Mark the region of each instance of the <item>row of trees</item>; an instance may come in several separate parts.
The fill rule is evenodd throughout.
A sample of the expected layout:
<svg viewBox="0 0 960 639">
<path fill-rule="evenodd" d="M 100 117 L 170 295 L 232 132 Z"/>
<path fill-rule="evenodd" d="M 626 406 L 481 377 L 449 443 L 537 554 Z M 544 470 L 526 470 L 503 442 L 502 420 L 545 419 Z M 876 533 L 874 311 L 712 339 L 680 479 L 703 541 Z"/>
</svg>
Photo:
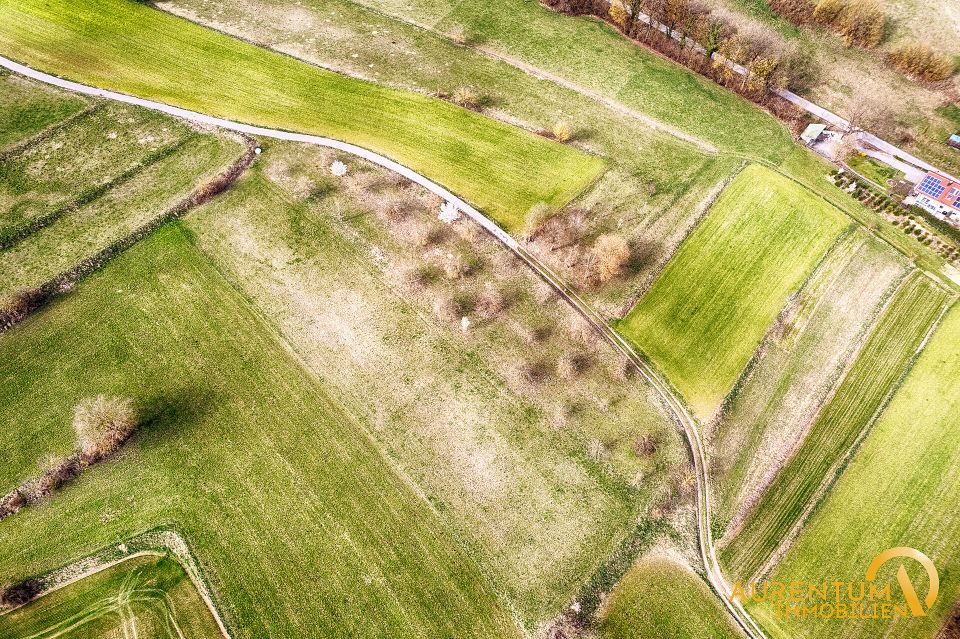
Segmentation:
<svg viewBox="0 0 960 639">
<path fill-rule="evenodd" d="M 574 15 L 593 15 L 607 20 L 629 37 L 642 42 L 674 60 L 777 112 L 785 120 L 799 120 L 799 114 L 787 103 L 772 96 L 770 88 L 785 88 L 798 91 L 810 86 L 815 77 L 812 59 L 809 54 L 751 29 L 741 29 L 725 16 L 713 11 L 698 0 L 551 0 L 544 1 L 554 9 Z M 744 76 L 730 68 L 729 62 L 737 63 L 748 71 Z"/>
</svg>

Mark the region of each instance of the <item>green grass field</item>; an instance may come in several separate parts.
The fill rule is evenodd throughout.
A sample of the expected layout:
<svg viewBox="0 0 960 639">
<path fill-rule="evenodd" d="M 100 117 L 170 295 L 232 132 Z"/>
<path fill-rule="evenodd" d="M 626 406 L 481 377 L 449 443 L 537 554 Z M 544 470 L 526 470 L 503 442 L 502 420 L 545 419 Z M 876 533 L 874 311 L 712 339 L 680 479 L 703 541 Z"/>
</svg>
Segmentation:
<svg viewBox="0 0 960 639">
<path fill-rule="evenodd" d="M 0 523 L 0 582 L 47 571 L 161 524 L 175 527 L 190 543 L 234 637 L 285 636 L 495 637 L 516 635 L 516 627 L 474 562 L 442 524 L 434 509 L 395 471 L 347 410 L 330 398 L 322 382 L 305 372 L 284 344 L 204 258 L 178 225 L 169 226 L 129 250 L 78 286 L 75 291 L 0 336 L 0 422 L 0 449 L 6 451 L 0 483 L 6 487 L 36 472 L 36 461 L 45 454 L 66 452 L 73 444 L 70 413 L 81 397 L 111 392 L 134 398 L 141 417 L 140 429 L 115 459 L 92 468 L 44 504 L 28 508 Z"/>
<path fill-rule="evenodd" d="M 436 99 L 384 87 L 335 74 L 207 29 L 131 0 L 29 1 L 0 5 L 0 51 L 33 66 L 88 83 L 243 122 L 334 137 L 375 150 L 430 177 L 485 210 L 511 231 L 520 227 L 530 206 L 542 201 L 557 207 L 567 203 L 600 175 L 605 166 L 604 160 Z"/>
<path fill-rule="evenodd" d="M 217 639 L 223 636 L 213 616 L 186 573 L 177 561 L 167 556 L 147 555 L 132 558 L 49 593 L 25 606 L 0 616 L 0 634 L 7 637 L 19 637 L 32 639 L 130 637 L 141 639 Z"/>
<path fill-rule="evenodd" d="M 779 162 L 792 144 L 788 130 L 773 117 L 731 92 L 625 39 L 610 26 L 592 19 L 571 17 L 553 12 L 537 3 L 524 0 L 503 0 L 493 3 L 482 0 L 359 0 L 361 4 L 374 7 L 410 21 L 446 31 L 459 24 L 483 44 L 539 68 L 558 75 L 716 145 L 720 149 Z"/>
<path fill-rule="evenodd" d="M 803 625 L 771 619 L 760 606 L 755 609 L 776 639 L 798 635 L 820 639 L 836 637 L 840 623 L 844 638 L 861 639 L 883 636 L 911 639 L 934 636 L 960 596 L 960 529 L 956 524 L 956 505 L 960 499 L 960 484 L 957 480 L 956 444 L 960 435 L 960 359 L 956 350 L 960 340 L 960 308 L 954 307 L 937 329 L 906 380 L 813 519 L 770 577 L 788 582 L 795 579 L 816 580 L 827 578 L 859 581 L 871 559 L 882 550 L 898 546 L 914 547 L 931 557 L 939 573 L 941 588 L 938 599 L 926 617 L 862 621 L 808 621 Z M 924 597 L 928 583 L 917 563 L 907 560 L 903 561 L 920 596 Z M 895 598 L 901 596 L 895 579 L 896 561 L 880 575 L 891 582 Z"/>
<path fill-rule="evenodd" d="M 726 609 L 704 581 L 688 567 L 670 557 L 648 556 L 636 563 L 617 585 L 603 606 L 598 635 L 603 639 L 735 639 L 742 636 Z"/>
<path fill-rule="evenodd" d="M 662 369 L 701 418 L 707 418 L 719 407 L 788 298 L 797 289 L 848 222 L 842 214 L 786 178 L 754 164 L 742 171 L 720 196 L 706 219 L 695 229 L 644 296 L 619 325 L 619 329 Z"/>
<path fill-rule="evenodd" d="M 721 551 L 721 559 L 733 574 L 745 580 L 755 573 L 786 537 L 829 476 L 829 470 L 838 464 L 857 439 L 870 425 L 897 381 L 904 373 L 928 331 L 942 312 L 948 294 L 920 273 L 916 273 L 899 289 L 834 394 L 820 412 L 800 446 L 776 477 L 747 517 L 740 533 Z"/>
<path fill-rule="evenodd" d="M 0 152 L 21 140 L 27 138 L 56 123 L 80 111 L 86 105 L 86 100 L 79 96 L 69 95 L 51 87 L 44 87 L 15 75 L 4 72 L 0 74 L 0 112 L 3 116 L 0 120 Z"/>
<path fill-rule="evenodd" d="M 846 238 L 830 253 L 804 287 L 779 331 L 767 340 L 764 354 L 744 384 L 711 437 L 711 475 L 720 497 L 714 501 L 714 521 L 726 522 L 748 506 L 777 470 L 777 466 L 802 439 L 806 428 L 851 362 L 865 337 L 898 283 L 906 275 L 909 264 L 895 250 L 860 229 Z"/>
</svg>

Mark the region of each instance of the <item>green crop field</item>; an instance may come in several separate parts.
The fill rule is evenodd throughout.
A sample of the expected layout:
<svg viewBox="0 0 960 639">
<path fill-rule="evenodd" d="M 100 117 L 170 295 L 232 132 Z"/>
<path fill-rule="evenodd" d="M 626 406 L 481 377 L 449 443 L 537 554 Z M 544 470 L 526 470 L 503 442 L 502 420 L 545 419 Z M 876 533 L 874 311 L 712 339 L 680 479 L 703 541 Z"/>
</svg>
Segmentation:
<svg viewBox="0 0 960 639">
<path fill-rule="evenodd" d="M 846 238 L 831 252 L 801 291 L 779 330 L 766 340 L 765 352 L 716 428 L 712 441 L 711 473 L 720 496 L 715 502 L 715 519 L 725 522 L 737 515 L 751 503 L 777 470 L 777 466 L 802 439 L 806 425 L 810 423 L 852 360 L 869 330 L 896 286 L 907 273 L 908 263 L 895 250 L 860 229 Z"/>
<path fill-rule="evenodd" d="M 707 218 L 696 228 L 643 297 L 619 325 L 619 329 L 660 367 L 701 418 L 710 417 L 730 390 L 789 296 L 797 289 L 848 222 L 842 214 L 791 181 L 763 167 L 752 165 L 741 172 L 719 197 Z"/>
<path fill-rule="evenodd" d="M 30 65 L 88 83 L 239 121 L 337 138 L 375 150 L 432 178 L 486 211 L 511 231 L 520 227 L 530 206 L 542 201 L 559 208 L 599 177 L 606 164 L 601 159 L 437 99 L 391 89 L 332 73 L 207 29 L 132 0 L 101 0 L 67 1 L 28 0 L 0 5 L 0 51 Z"/>
<path fill-rule="evenodd" d="M 872 558 L 884 549 L 900 546 L 913 547 L 930 556 L 939 572 L 941 589 L 937 601 L 925 617 L 862 621 L 806 620 L 801 635 L 819 639 L 835 638 L 841 623 L 844 637 L 863 639 L 882 636 L 910 639 L 935 636 L 943 621 L 951 615 L 960 592 L 960 529 L 956 522 L 956 505 L 960 500 L 956 446 L 960 432 L 960 358 L 957 351 L 960 340 L 960 307 L 954 307 L 936 330 L 906 380 L 821 507 L 770 578 L 784 581 L 833 579 L 859 581 Z M 800 624 L 773 619 L 761 605 L 753 611 L 761 616 L 776 639 L 795 636 Z M 906 559 L 904 563 L 921 598 L 927 593 L 928 582 L 918 564 Z M 894 572 L 898 562 L 894 562 L 880 575 L 891 582 L 895 601 L 902 601 Z"/>
<path fill-rule="evenodd" d="M 134 637 L 141 639 L 215 639 L 223 636 L 213 616 L 182 567 L 171 557 L 146 555 L 132 558 L 51 592 L 25 606 L 0 616 L 0 632 L 3 636 L 39 639 L 71 638 Z"/>
<path fill-rule="evenodd" d="M 723 605 L 702 579 L 688 567 L 670 557 L 647 556 L 635 564 L 614 589 L 602 610 L 598 635 L 603 639 L 734 639 L 742 637 Z"/>
<path fill-rule="evenodd" d="M 329 636 L 337 634 L 408 637 L 515 636 L 515 626 L 475 564 L 443 526 L 435 511 L 386 460 L 348 411 L 332 399 L 319 379 L 306 373 L 287 348 L 195 248 L 178 225 L 170 225 L 129 250 L 64 297 L 0 336 L 0 424 L 0 448 L 6 452 L 0 482 L 5 488 L 35 473 L 37 461 L 46 454 L 67 452 L 73 445 L 70 412 L 82 397 L 110 392 L 134 398 L 142 419 L 140 429 L 115 459 L 91 468 L 48 501 L 0 521 L 0 582 L 47 571 L 161 524 L 174 526 L 190 543 L 234 636 Z"/>
<path fill-rule="evenodd" d="M 15 143 L 39 132 L 45 128 L 79 112 L 87 102 L 81 97 L 63 93 L 56 89 L 42 86 L 12 74 L 0 72 L 0 112 L 3 116 L 0 120 L 0 153 Z"/>
<path fill-rule="evenodd" d="M 740 532 L 721 553 L 721 558 L 734 574 L 745 579 L 753 575 L 776 549 L 798 521 L 825 481 L 830 479 L 829 472 L 843 457 L 858 438 L 870 425 L 897 381 L 904 373 L 930 328 L 941 314 L 949 295 L 920 272 L 916 273 L 899 289 L 829 402 L 823 407 L 797 451 L 780 471 L 747 517 Z"/>
</svg>

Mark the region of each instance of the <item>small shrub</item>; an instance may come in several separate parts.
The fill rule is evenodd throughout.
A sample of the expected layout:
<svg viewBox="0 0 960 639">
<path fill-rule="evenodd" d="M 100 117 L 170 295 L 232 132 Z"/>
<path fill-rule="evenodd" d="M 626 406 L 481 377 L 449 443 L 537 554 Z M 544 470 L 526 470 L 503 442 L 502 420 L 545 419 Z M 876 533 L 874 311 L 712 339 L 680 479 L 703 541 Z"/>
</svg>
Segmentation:
<svg viewBox="0 0 960 639">
<path fill-rule="evenodd" d="M 637 456 L 642 458 L 651 456 L 655 454 L 657 450 L 656 440 L 649 434 L 644 434 L 635 441 L 633 448 L 634 452 Z"/>
<path fill-rule="evenodd" d="M 442 267 L 444 275 L 448 280 L 456 280 L 464 277 L 469 274 L 471 269 L 469 264 L 460 254 L 448 253 L 443 260 Z"/>
<path fill-rule="evenodd" d="M 846 0 L 819 0 L 816 5 L 813 12 L 813 18 L 820 24 L 826 26 L 831 26 L 836 23 L 846 7 Z"/>
<path fill-rule="evenodd" d="M 842 11 L 837 25 L 848 46 L 854 45 L 865 48 L 875 48 L 882 41 L 887 21 L 887 17 L 882 7 L 874 0 L 854 0 Z"/>
<path fill-rule="evenodd" d="M 485 287 L 477 303 L 476 310 L 477 314 L 484 320 L 491 320 L 495 318 L 506 308 L 507 304 L 506 298 L 500 290 L 493 285 L 488 283 Z"/>
<path fill-rule="evenodd" d="M 948 79 L 954 72 L 956 63 L 949 57 L 934 51 L 927 45 L 917 41 L 908 41 L 900 44 L 893 48 L 888 55 L 888 59 L 891 65 L 907 75 L 926 81 L 934 82 Z"/>
<path fill-rule="evenodd" d="M 81 453 L 89 459 L 97 459 L 107 456 L 116 451 L 133 432 L 136 426 L 137 418 L 131 400 L 113 396 L 100 395 L 82 400 L 74 409 L 73 425 Z"/>
<path fill-rule="evenodd" d="M 560 356 L 557 366 L 557 373 L 562 379 L 569 380 L 577 378 L 587 368 L 589 360 L 584 354 L 575 352 L 567 352 Z"/>
<path fill-rule="evenodd" d="M 561 142 L 568 142 L 572 137 L 573 133 L 571 125 L 566 120 L 559 120 L 554 124 L 552 132 L 555 139 Z"/>
<path fill-rule="evenodd" d="M 33 600 L 41 592 L 41 585 L 38 579 L 32 578 L 18 583 L 4 587 L 0 593 L 0 602 L 8 606 L 17 606 L 25 604 Z"/>
<path fill-rule="evenodd" d="M 629 246 L 625 239 L 618 235 L 606 234 L 600 236 L 594 244 L 593 252 L 596 257 L 596 267 L 600 282 L 604 283 L 622 274 L 630 261 L 631 255 Z"/>
<path fill-rule="evenodd" d="M 455 24 L 450 29 L 448 33 L 449 37 L 458 44 L 467 45 L 471 43 L 471 39 L 465 26 L 461 24 Z"/>
<path fill-rule="evenodd" d="M 436 299 L 434 303 L 434 311 L 440 319 L 450 322 L 456 322 L 460 321 L 464 314 L 465 310 L 460 300 L 449 294 L 444 294 Z"/>
<path fill-rule="evenodd" d="M 546 221 L 554 214 L 554 209 L 549 205 L 543 202 L 539 202 L 531 207 L 525 217 L 523 235 L 526 240 L 532 239 L 543 226 Z"/>
<path fill-rule="evenodd" d="M 604 462 L 608 460 L 610 455 L 609 449 L 601 440 L 594 438 L 589 441 L 587 454 L 594 462 Z"/>
<path fill-rule="evenodd" d="M 453 92 L 452 100 L 457 104 L 464 107 L 471 108 L 478 106 L 480 98 L 476 91 L 472 88 L 468 86 L 460 86 Z"/>
<path fill-rule="evenodd" d="M 617 0 L 613 0 L 610 4 L 608 14 L 611 21 L 623 31 L 626 27 L 629 17 L 627 9 Z"/>
</svg>

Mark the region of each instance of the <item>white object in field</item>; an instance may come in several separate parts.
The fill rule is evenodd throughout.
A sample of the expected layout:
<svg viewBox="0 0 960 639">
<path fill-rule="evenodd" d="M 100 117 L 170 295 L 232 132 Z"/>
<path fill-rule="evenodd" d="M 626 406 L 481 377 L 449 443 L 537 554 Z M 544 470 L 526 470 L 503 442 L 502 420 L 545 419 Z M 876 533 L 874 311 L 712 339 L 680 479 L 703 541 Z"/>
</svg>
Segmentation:
<svg viewBox="0 0 960 639">
<path fill-rule="evenodd" d="M 440 221 L 450 224 L 460 219 L 461 214 L 456 204 L 452 202 L 448 201 L 441 205 L 439 216 Z"/>
<path fill-rule="evenodd" d="M 254 150 L 255 154 L 258 155 L 262 153 L 262 148 L 258 146 Z"/>
<path fill-rule="evenodd" d="M 347 168 L 346 164 L 339 160 L 335 160 L 331 165 L 330 170 L 332 174 L 338 177 L 343 177 L 347 172 Z"/>
<path fill-rule="evenodd" d="M 471 323 L 468 317 L 464 316 L 463 316 L 461 320 L 461 330 L 465 332 L 470 329 Z"/>
<path fill-rule="evenodd" d="M 570 610 L 575 613 L 577 614 L 581 612 L 581 605 L 579 601 L 574 601 L 570 606 Z"/>
</svg>

